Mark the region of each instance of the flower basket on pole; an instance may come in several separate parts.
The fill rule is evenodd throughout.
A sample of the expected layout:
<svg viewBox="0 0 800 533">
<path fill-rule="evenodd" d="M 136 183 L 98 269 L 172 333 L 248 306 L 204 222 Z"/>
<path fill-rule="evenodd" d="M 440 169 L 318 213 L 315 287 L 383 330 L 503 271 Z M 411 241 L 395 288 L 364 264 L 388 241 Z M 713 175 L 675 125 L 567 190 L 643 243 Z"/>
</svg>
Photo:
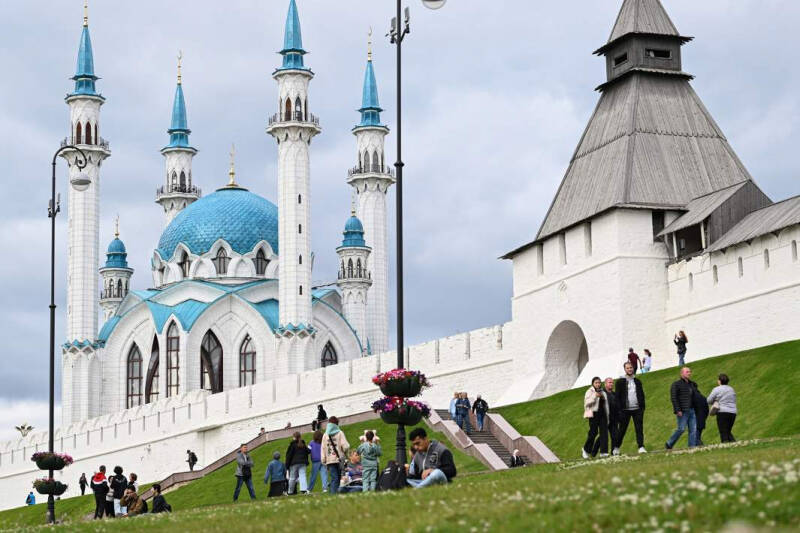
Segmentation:
<svg viewBox="0 0 800 533">
<path fill-rule="evenodd" d="M 68 485 L 50 478 L 42 478 L 34 481 L 33 485 L 35 489 L 39 494 L 46 495 L 60 496 L 68 489 Z"/>
<path fill-rule="evenodd" d="M 38 452 L 33 454 L 31 460 L 35 462 L 37 466 L 40 470 L 60 470 L 73 463 L 73 458 L 67 454 L 63 454 L 47 452 Z"/>
</svg>

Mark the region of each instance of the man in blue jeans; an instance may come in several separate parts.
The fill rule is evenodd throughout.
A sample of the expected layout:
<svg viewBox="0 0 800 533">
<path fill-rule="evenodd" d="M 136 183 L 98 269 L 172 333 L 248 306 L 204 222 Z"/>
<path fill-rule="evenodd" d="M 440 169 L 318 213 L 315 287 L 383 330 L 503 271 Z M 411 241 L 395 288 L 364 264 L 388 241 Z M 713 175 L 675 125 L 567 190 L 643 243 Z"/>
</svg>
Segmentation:
<svg viewBox="0 0 800 533">
<path fill-rule="evenodd" d="M 407 483 L 415 488 L 424 488 L 432 485 L 447 484 L 456 474 L 456 469 L 451 451 L 438 441 L 430 441 L 424 428 L 418 427 L 410 433 L 409 438 L 416 451 L 408 468 L 407 477 Z"/>
<path fill-rule="evenodd" d="M 246 485 L 250 496 L 253 501 L 256 497 L 252 481 L 252 470 L 254 463 L 248 452 L 248 448 L 246 444 L 242 444 L 236 456 L 236 460 L 237 466 L 235 474 L 237 482 L 232 501 L 237 502 L 242 484 Z"/>
<path fill-rule="evenodd" d="M 693 407 L 693 397 L 697 388 L 697 384 L 691 380 L 692 370 L 688 367 L 683 367 L 680 372 L 680 379 L 674 382 L 671 387 L 670 394 L 674 412 L 677 418 L 677 428 L 673 433 L 665 444 L 665 449 L 671 450 L 688 426 L 689 431 L 688 444 L 690 448 L 697 446 L 697 420 L 695 411 Z"/>
</svg>

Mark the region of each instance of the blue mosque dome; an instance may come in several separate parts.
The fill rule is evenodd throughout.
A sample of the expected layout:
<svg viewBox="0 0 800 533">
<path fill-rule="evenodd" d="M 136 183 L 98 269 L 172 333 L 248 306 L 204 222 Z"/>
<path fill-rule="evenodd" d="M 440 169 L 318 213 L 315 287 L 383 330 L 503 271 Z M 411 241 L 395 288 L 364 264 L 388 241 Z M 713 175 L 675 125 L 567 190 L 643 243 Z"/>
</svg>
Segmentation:
<svg viewBox="0 0 800 533">
<path fill-rule="evenodd" d="M 227 186 L 194 202 L 180 212 L 167 227 L 162 234 L 158 245 L 158 251 L 165 260 L 171 258 L 178 244 L 183 243 L 194 254 L 205 254 L 218 239 L 224 239 L 236 253 L 243 254 L 251 252 L 257 243 L 263 240 L 268 242 L 274 251 L 278 252 L 278 209 L 274 204 L 264 198 L 237 186 Z"/>
<path fill-rule="evenodd" d="M 116 234 L 114 239 L 112 240 L 107 249 L 107 260 L 103 268 L 128 268 L 126 247 L 123 242 L 119 238 L 118 234 Z"/>
<path fill-rule="evenodd" d="M 343 233 L 344 237 L 341 247 L 367 247 L 364 238 L 364 230 L 361 221 L 353 213 L 345 224 L 344 232 Z"/>
<path fill-rule="evenodd" d="M 112 240 L 107 249 L 107 254 L 118 253 L 126 253 L 126 249 L 124 243 L 117 237 L 113 240 Z"/>
</svg>

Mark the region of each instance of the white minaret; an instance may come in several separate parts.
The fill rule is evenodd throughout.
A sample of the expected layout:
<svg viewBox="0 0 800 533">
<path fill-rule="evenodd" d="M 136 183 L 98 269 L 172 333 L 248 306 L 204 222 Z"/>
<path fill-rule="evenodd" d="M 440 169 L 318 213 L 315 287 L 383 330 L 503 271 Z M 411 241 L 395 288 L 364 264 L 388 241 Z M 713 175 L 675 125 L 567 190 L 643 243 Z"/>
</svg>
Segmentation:
<svg viewBox="0 0 800 533">
<path fill-rule="evenodd" d="M 340 260 L 340 267 L 338 275 L 337 284 L 341 292 L 343 311 L 345 317 L 356 332 L 362 347 L 362 356 L 367 354 L 367 339 L 366 334 L 368 293 L 372 283 L 371 274 L 368 268 L 368 260 L 370 253 L 370 248 L 365 244 L 363 224 L 356 216 L 354 208 L 351 217 L 347 220 L 343 234 L 344 238 L 341 246 L 336 250 Z"/>
<path fill-rule="evenodd" d="M 308 111 L 308 84 L 315 74 L 302 63 L 304 54 L 298 13 L 295 0 L 290 0 L 285 29 L 284 46 L 280 53 L 283 57 L 282 65 L 272 74 L 279 86 L 278 113 L 270 118 L 267 132 L 275 138 L 278 144 L 279 267 L 279 335 L 287 339 L 308 339 L 313 333 L 311 305 L 312 301 L 311 278 L 310 221 L 311 217 L 309 148 L 312 138 L 321 131 L 317 119 Z M 297 372 L 311 365 L 307 344 L 293 342 L 286 355 L 286 364 L 281 365 L 280 371 Z"/>
<path fill-rule="evenodd" d="M 115 237 L 108 246 L 106 255 L 107 260 L 104 266 L 99 269 L 102 279 L 102 287 L 100 299 L 100 304 L 104 312 L 104 322 L 113 316 L 123 299 L 128 294 L 130 279 L 135 269 L 128 267 L 126 249 L 124 244 L 119 238 L 119 220 L 117 216 L 115 227 Z"/>
<path fill-rule="evenodd" d="M 191 131 L 188 126 L 184 96 L 182 87 L 181 64 L 182 54 L 178 53 L 177 82 L 173 105 L 171 125 L 167 131 L 170 135 L 170 143 L 160 151 L 165 157 L 166 170 L 165 184 L 157 190 L 156 202 L 164 208 L 167 226 L 182 209 L 201 197 L 201 190 L 192 184 L 192 160 L 197 150 L 189 145 L 189 135 Z"/>
<path fill-rule="evenodd" d="M 388 244 L 386 195 L 390 186 L 395 183 L 394 173 L 385 163 L 384 141 L 389 129 L 381 123 L 377 86 L 372 61 L 371 44 L 370 46 L 364 80 L 360 123 L 352 130 L 357 140 L 357 166 L 348 172 L 348 183 L 354 187 L 358 201 L 357 214 L 364 226 L 366 243 L 372 250 L 366 267 L 372 274 L 372 283 L 367 304 L 367 343 L 370 353 L 376 354 L 389 350 L 388 317 Z"/>
</svg>

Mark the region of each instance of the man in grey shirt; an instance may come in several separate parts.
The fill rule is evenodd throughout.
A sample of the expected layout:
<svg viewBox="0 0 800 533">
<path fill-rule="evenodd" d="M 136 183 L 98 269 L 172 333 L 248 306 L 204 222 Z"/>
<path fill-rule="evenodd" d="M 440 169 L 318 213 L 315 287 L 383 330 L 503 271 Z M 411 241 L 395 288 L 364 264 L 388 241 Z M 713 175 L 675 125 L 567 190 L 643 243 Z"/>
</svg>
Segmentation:
<svg viewBox="0 0 800 533">
<path fill-rule="evenodd" d="M 236 455 L 236 460 L 237 466 L 235 474 L 237 482 L 233 498 L 234 503 L 238 498 L 243 483 L 247 486 L 251 500 L 256 499 L 255 493 L 252 481 L 252 470 L 254 463 L 248 452 L 248 448 L 246 444 L 242 444 Z"/>
</svg>

